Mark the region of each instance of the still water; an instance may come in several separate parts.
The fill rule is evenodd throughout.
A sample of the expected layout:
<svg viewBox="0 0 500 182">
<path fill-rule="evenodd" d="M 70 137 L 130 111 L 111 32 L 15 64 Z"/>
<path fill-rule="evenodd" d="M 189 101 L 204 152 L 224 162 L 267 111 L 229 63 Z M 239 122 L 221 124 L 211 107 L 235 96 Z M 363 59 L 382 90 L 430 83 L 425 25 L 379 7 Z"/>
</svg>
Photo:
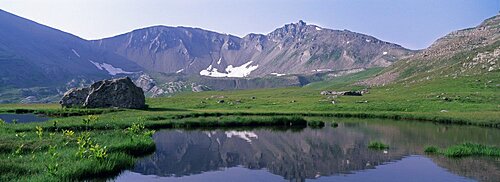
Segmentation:
<svg viewBox="0 0 500 182">
<path fill-rule="evenodd" d="M 439 125 L 426 122 L 363 120 L 352 122 L 341 122 L 338 128 L 327 126 L 321 129 L 304 128 L 298 131 L 277 131 L 269 129 L 237 130 L 212 130 L 208 131 L 164 130 L 157 132 L 154 136 L 157 148 L 155 153 L 138 161 L 133 169 L 122 173 L 113 180 L 118 181 L 235 181 L 239 182 L 254 181 L 498 181 L 500 177 L 500 159 L 494 158 L 471 157 L 456 159 L 433 155 L 426 155 L 423 151 L 426 145 L 445 147 L 467 141 L 500 146 L 500 130 L 468 126 Z M 382 141 L 391 147 L 386 150 L 376 150 L 368 149 L 368 143 L 374 140 Z"/>
<path fill-rule="evenodd" d="M 1 119 L 8 123 L 12 123 L 13 120 L 15 120 L 19 123 L 37 122 L 41 122 L 49 120 L 50 118 L 45 116 L 33 114 L 29 113 L 31 114 L 0 114 L 0 119 Z"/>
</svg>

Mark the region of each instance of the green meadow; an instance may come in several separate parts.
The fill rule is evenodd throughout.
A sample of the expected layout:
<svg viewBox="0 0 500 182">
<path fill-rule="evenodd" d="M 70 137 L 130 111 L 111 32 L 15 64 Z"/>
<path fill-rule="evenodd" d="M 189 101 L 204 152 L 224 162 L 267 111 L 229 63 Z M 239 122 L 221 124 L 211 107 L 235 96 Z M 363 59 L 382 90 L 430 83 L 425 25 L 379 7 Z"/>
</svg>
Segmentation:
<svg viewBox="0 0 500 182">
<path fill-rule="evenodd" d="M 364 87 L 351 85 L 358 80 L 378 74 L 381 69 L 375 68 L 362 72 L 300 87 L 228 91 L 214 91 L 195 93 L 183 93 L 168 97 L 147 99 L 148 108 L 143 110 L 111 109 L 63 109 L 57 104 L 0 104 L 0 113 L 32 113 L 48 115 L 55 118 L 45 122 L 18 124 L 0 122 L 0 181 L 68 181 L 92 179 L 96 176 L 104 178 L 118 174 L 122 170 L 132 167 L 138 158 L 152 153 L 156 148 L 151 136 L 157 130 L 167 128 L 198 129 L 209 128 L 221 128 L 236 129 L 262 127 L 280 130 L 299 129 L 308 126 L 322 128 L 325 124 L 333 126 L 338 123 L 325 123 L 313 117 L 375 118 L 401 120 L 414 120 L 447 124 L 458 124 L 500 128 L 500 90 L 499 83 L 500 73 L 497 72 L 481 76 L 437 79 L 408 85 L 400 83 L 379 87 L 369 88 L 369 93 L 359 96 L 339 96 L 335 98 L 319 94 L 324 90 L 346 91 L 363 89 Z M 441 151 L 445 156 L 489 155 L 498 156 L 498 149 L 471 144 L 463 145 Z M 374 148 L 386 148 L 385 144 L 374 143 Z M 435 152 L 439 149 L 428 149 Z"/>
</svg>

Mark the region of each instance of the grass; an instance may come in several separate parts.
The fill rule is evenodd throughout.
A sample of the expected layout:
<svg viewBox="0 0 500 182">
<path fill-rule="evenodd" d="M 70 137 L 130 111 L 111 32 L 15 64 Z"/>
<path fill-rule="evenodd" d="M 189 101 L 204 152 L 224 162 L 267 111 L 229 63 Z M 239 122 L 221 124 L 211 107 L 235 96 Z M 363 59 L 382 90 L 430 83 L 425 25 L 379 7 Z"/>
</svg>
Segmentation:
<svg viewBox="0 0 500 182">
<path fill-rule="evenodd" d="M 292 113 L 304 115 L 319 115 L 345 117 L 376 118 L 383 118 L 403 120 L 419 120 L 446 123 L 474 125 L 490 127 L 500 127 L 500 87 L 496 86 L 499 82 L 500 73 L 493 72 L 485 75 L 453 78 L 445 78 L 409 85 L 402 83 L 369 89 L 369 93 L 359 97 L 341 96 L 337 98 L 332 98 L 318 94 L 323 90 L 352 90 L 359 89 L 359 86 L 348 86 L 357 79 L 344 82 L 340 85 L 336 81 L 326 82 L 320 86 L 313 85 L 300 88 L 296 87 L 252 90 L 224 91 L 215 91 L 196 93 L 183 93 L 173 97 L 149 99 L 148 104 L 154 108 L 172 108 L 188 110 L 192 113 L 215 113 L 250 113 L 263 114 L 267 113 L 284 114 Z M 226 102 L 222 104 L 217 103 L 217 96 L 223 96 Z M 332 104 L 331 100 L 335 100 L 336 104 Z M 339 79 L 350 80 L 344 77 Z"/>
<path fill-rule="evenodd" d="M 430 154 L 434 154 L 438 152 L 438 148 L 435 146 L 426 146 L 424 152 Z"/>
<path fill-rule="evenodd" d="M 1 172 L 0 181 L 70 181 L 88 179 L 94 178 L 96 176 L 105 176 L 114 175 L 118 173 L 122 170 L 133 166 L 137 157 L 152 153 L 155 149 L 155 145 L 150 135 L 134 134 L 129 134 L 120 129 L 112 129 L 102 131 L 75 127 L 75 130 L 64 130 L 58 127 L 50 126 L 47 121 L 45 125 L 33 127 L 29 130 L 16 131 L 16 127 L 28 127 L 39 123 L 25 124 L 18 124 L 14 125 L 4 124 L 0 126 L 0 174 Z M 125 138 L 130 138 L 130 140 L 122 140 Z M 140 132 L 146 133 L 146 129 Z M 89 123 L 90 126 L 95 123 Z"/>
<path fill-rule="evenodd" d="M 388 149 L 389 147 L 390 146 L 379 141 L 371 141 L 368 146 L 368 148 L 378 150 Z"/>
<path fill-rule="evenodd" d="M 499 72 L 477 76 L 438 79 L 409 85 L 402 83 L 369 89 L 369 93 L 359 97 L 342 96 L 334 98 L 318 94 L 323 90 L 356 90 L 362 87 L 350 85 L 357 80 L 378 73 L 381 69 L 372 69 L 318 84 L 312 84 L 302 88 L 297 87 L 251 90 L 227 91 L 215 91 L 195 93 L 182 93 L 172 97 L 147 99 L 148 109 L 142 110 L 84 109 L 61 109 L 58 104 L 0 104 L 0 112 L 44 114 L 57 117 L 46 122 L 36 123 L 0 124 L 0 181 L 72 181 L 113 175 L 132 166 L 137 158 L 154 151 L 155 146 L 151 137 L 153 130 L 167 128 L 197 129 L 202 128 L 269 127 L 273 129 L 301 129 L 306 127 L 319 128 L 324 127 L 324 122 L 314 120 L 306 121 L 304 117 L 335 117 L 376 118 L 402 120 L 415 120 L 451 124 L 461 124 L 500 128 L 500 102 Z M 465 144 L 442 150 L 442 155 L 451 156 L 484 155 L 498 156 L 498 148 L 473 144 Z M 386 144 L 374 141 L 370 143 L 369 148 L 380 149 L 389 148 Z M 89 145 L 84 145 L 78 141 L 86 132 L 90 133 Z M 217 103 L 219 97 L 224 97 L 225 103 Z M 91 119 L 88 114 L 100 116 Z M 330 126 L 337 127 L 338 123 L 333 122 Z M 434 150 L 441 151 L 429 148 L 429 154 Z M 337 104 L 331 104 L 334 99 Z"/>
<path fill-rule="evenodd" d="M 475 156 L 481 156 L 500 157 L 500 148 L 499 148 L 495 146 L 489 146 L 476 143 L 465 142 L 465 143 L 460 144 L 452 146 L 449 147 L 441 150 L 438 148 L 434 146 L 427 146 L 424 151 L 425 153 L 434 154 L 440 154 L 449 157 L 458 158 L 462 157 Z"/>
<path fill-rule="evenodd" d="M 457 157 L 476 156 L 483 156 L 500 157 L 500 148 L 492 146 L 486 146 L 481 144 L 473 143 L 463 143 L 463 144 L 452 146 L 447 148 L 442 151 L 442 154 L 448 157 Z"/>
</svg>

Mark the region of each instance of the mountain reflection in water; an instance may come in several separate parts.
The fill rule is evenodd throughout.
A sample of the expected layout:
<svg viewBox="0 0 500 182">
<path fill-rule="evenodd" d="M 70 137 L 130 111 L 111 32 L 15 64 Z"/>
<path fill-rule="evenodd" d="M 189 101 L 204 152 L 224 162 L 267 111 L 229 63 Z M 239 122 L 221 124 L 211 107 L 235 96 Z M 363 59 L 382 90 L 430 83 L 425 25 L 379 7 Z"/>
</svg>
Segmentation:
<svg viewBox="0 0 500 182">
<path fill-rule="evenodd" d="M 124 172 L 115 181 L 152 181 L 156 180 L 181 181 L 279 181 L 287 180 L 294 181 L 316 180 L 321 181 L 339 180 L 358 181 L 374 180 L 389 181 L 411 180 L 420 181 L 466 181 L 475 180 L 492 181 L 500 178 L 500 159 L 482 158 L 451 159 L 438 156 L 425 156 L 423 150 L 426 145 L 434 145 L 442 147 L 469 141 L 492 145 L 496 145 L 500 139 L 500 132 L 494 129 L 465 126 L 455 126 L 437 125 L 429 123 L 384 121 L 376 122 L 344 122 L 337 128 L 326 127 L 322 129 L 313 129 L 307 128 L 301 131 L 275 131 L 267 129 L 256 129 L 252 131 L 228 131 L 220 130 L 206 131 L 164 130 L 154 135 L 157 148 L 155 153 L 139 161 L 133 170 Z M 379 140 L 390 145 L 390 149 L 381 151 L 368 149 L 367 144 L 373 140 Z"/>
</svg>

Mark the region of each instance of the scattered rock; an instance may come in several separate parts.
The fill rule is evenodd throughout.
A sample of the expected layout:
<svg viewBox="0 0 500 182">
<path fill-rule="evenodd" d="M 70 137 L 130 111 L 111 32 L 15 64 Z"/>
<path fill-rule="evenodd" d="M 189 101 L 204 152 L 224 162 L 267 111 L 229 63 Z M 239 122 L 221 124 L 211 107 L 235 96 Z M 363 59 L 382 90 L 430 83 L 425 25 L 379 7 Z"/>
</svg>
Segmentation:
<svg viewBox="0 0 500 182">
<path fill-rule="evenodd" d="M 145 102 L 145 98 L 143 90 L 135 85 L 129 77 L 122 78 L 100 81 L 93 83 L 90 87 L 82 88 L 75 88 L 71 89 L 65 93 L 60 102 L 63 107 L 69 108 L 73 107 L 96 108 L 112 108 L 112 107 L 137 109 L 146 107 Z"/>
<path fill-rule="evenodd" d="M 146 93 L 152 97 L 158 97 L 168 92 L 162 89 L 163 88 L 158 87 L 156 82 L 148 75 L 146 74 L 142 74 L 138 79 L 133 82 L 139 87 Z"/>
<path fill-rule="evenodd" d="M 449 111 L 447 110 L 441 110 L 440 112 L 444 113 Z"/>
<path fill-rule="evenodd" d="M 252 96 L 251 99 L 256 99 L 256 97 L 254 96 Z"/>
<path fill-rule="evenodd" d="M 192 84 L 192 92 L 199 92 L 206 91 L 210 90 L 210 88 L 206 86 L 202 85 L 198 85 Z"/>
<path fill-rule="evenodd" d="M 226 102 L 223 100 L 218 100 L 217 103 L 221 103 L 219 104 Z"/>
<path fill-rule="evenodd" d="M 364 92 L 365 93 L 369 92 L 368 91 L 368 90 L 363 91 L 363 90 L 361 91 L 323 91 L 319 93 L 322 95 L 336 95 L 353 96 L 362 96 Z"/>
<path fill-rule="evenodd" d="M 331 101 L 332 104 L 336 104 L 336 102 L 335 101 Z"/>
<path fill-rule="evenodd" d="M 342 94 L 345 96 L 362 96 L 362 92 L 360 91 L 348 91 Z"/>
</svg>

